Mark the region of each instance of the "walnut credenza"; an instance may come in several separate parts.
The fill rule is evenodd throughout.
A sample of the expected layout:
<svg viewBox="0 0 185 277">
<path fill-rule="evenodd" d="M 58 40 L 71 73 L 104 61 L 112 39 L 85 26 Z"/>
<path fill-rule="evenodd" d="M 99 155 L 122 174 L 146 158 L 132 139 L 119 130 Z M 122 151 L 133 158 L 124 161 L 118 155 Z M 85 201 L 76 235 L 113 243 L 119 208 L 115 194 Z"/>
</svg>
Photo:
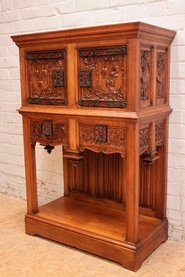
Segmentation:
<svg viewBox="0 0 185 277">
<path fill-rule="evenodd" d="M 166 217 L 166 181 L 168 118 L 171 111 L 169 105 L 169 79 L 170 45 L 175 35 L 173 31 L 139 22 L 130 23 L 24 35 L 12 36 L 20 51 L 20 62 L 22 101 L 22 105 L 19 111 L 23 119 L 27 199 L 28 210 L 25 218 L 26 228 L 26 233 L 30 235 L 39 235 L 101 256 L 121 263 L 123 267 L 135 271 L 139 268 L 146 257 L 163 242 L 167 241 L 168 231 L 168 223 Z M 38 208 L 35 154 L 35 143 L 40 143 L 48 153 L 51 153 L 56 145 L 63 145 L 64 189 L 64 196 Z"/>
</svg>

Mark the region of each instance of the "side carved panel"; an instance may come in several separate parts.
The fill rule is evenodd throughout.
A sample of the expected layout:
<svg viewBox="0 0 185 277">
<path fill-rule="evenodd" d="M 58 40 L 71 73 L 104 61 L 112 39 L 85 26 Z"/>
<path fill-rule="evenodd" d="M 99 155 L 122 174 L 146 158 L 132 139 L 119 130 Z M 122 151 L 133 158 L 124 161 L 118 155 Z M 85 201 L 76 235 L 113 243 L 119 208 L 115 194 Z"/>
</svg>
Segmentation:
<svg viewBox="0 0 185 277">
<path fill-rule="evenodd" d="M 96 152 L 111 153 L 121 153 L 121 156 L 125 157 L 126 153 L 126 129 L 127 128 L 118 126 L 96 125 L 86 124 L 80 123 L 79 125 L 80 141 L 80 150 L 83 151 L 85 147 L 86 148 L 92 150 Z"/>
<path fill-rule="evenodd" d="M 156 146 L 162 146 L 164 143 L 164 122 L 160 122 L 162 123 L 157 123 L 155 126 L 155 138 Z"/>
<path fill-rule="evenodd" d="M 140 155 L 144 153 L 145 152 L 149 152 L 150 140 L 150 129 L 148 125 L 147 127 L 141 128 L 139 132 L 139 141 Z"/>
<path fill-rule="evenodd" d="M 29 52 L 25 53 L 25 58 L 27 62 L 27 68 L 28 90 L 28 95 L 27 100 L 29 104 L 54 105 L 66 105 L 66 80 L 65 82 L 66 74 L 66 55 L 65 50 L 57 50 L 55 51 Z"/>
<path fill-rule="evenodd" d="M 127 50 L 126 46 L 117 46 L 113 47 L 78 49 L 79 77 L 79 98 L 78 105 L 83 106 L 124 108 L 127 106 L 126 97 L 125 79 L 126 57 Z"/>
<path fill-rule="evenodd" d="M 148 100 L 150 99 L 150 95 L 151 77 L 151 50 L 142 49 L 140 52 L 140 100 L 143 101 Z"/>
<path fill-rule="evenodd" d="M 165 98 L 166 82 L 166 75 L 165 71 L 166 63 L 166 53 L 163 51 L 158 51 L 157 54 L 157 60 L 156 77 L 156 99 L 161 99 Z"/>
<path fill-rule="evenodd" d="M 69 147 L 68 146 L 68 123 L 66 122 L 61 123 L 50 121 L 52 120 L 45 120 L 43 121 L 31 121 L 31 142 L 33 143 L 38 142 L 44 145 L 64 145 L 65 148 Z"/>
</svg>

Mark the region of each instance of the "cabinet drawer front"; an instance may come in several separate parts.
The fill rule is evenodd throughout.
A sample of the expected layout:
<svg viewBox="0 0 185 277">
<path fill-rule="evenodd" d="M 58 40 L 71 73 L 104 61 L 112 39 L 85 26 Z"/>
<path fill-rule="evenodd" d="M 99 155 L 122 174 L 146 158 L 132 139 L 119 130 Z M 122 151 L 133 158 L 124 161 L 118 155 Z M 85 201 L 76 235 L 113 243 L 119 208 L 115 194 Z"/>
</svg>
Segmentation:
<svg viewBox="0 0 185 277">
<path fill-rule="evenodd" d="M 79 123 L 79 146 L 81 151 L 82 151 L 86 148 L 96 152 L 111 153 L 121 153 L 122 156 L 125 156 L 126 142 L 126 130 L 125 126 L 121 126 L 101 124 L 97 124 Z"/>
<path fill-rule="evenodd" d="M 39 120 L 33 119 L 35 120 L 31 120 L 30 124 L 31 134 L 31 139 L 32 143 L 37 142 L 38 142 L 44 145 L 64 145 L 66 148 L 68 145 L 68 122 L 59 122 L 51 120 Z"/>
</svg>

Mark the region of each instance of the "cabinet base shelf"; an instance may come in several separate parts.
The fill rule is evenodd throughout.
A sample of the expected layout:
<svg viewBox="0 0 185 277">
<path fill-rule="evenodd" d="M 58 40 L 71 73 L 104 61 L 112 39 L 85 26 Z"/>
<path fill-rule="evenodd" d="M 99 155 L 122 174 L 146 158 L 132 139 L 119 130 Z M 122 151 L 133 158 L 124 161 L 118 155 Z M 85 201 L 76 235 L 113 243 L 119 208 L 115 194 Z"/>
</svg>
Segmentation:
<svg viewBox="0 0 185 277">
<path fill-rule="evenodd" d="M 68 197 L 62 197 L 39 208 L 39 212 L 35 214 L 27 214 L 25 218 L 26 226 L 26 233 L 30 235 L 37 235 L 77 248 L 120 263 L 124 268 L 135 271 L 140 267 L 145 258 L 149 256 L 155 248 L 156 248 L 163 242 L 167 240 L 167 220 L 161 220 L 154 218 L 141 215 L 139 217 L 139 241 L 135 244 L 127 242 L 125 236 L 126 231 L 125 212 L 121 211 L 116 211 L 113 209 L 91 203 L 81 201 Z"/>
</svg>

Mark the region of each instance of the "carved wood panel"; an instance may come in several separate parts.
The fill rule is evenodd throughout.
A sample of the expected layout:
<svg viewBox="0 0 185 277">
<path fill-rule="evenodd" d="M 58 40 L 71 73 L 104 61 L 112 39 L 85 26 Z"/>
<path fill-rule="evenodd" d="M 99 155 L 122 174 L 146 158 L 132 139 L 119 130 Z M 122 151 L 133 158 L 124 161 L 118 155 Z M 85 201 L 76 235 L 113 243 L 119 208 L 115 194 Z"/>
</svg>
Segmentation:
<svg viewBox="0 0 185 277">
<path fill-rule="evenodd" d="M 139 143 L 140 155 L 144 153 L 145 152 L 149 152 L 150 142 L 150 127 L 149 125 L 147 126 L 141 127 L 141 129 L 139 131 Z"/>
<path fill-rule="evenodd" d="M 58 145 L 56 144 L 64 145 L 65 148 L 69 147 L 68 146 L 68 123 L 66 122 L 56 122 L 49 120 L 46 120 L 42 121 L 31 121 L 30 125 L 31 131 L 31 142 L 33 143 L 38 142 L 44 145 Z"/>
<path fill-rule="evenodd" d="M 84 106 L 124 108 L 127 106 L 126 97 L 126 89 L 125 85 L 126 71 L 126 56 L 127 50 L 126 46 L 116 46 L 114 47 L 90 48 L 78 50 L 79 86 L 79 99 L 78 103 L 80 106 Z"/>
<path fill-rule="evenodd" d="M 156 151 L 156 150 L 158 146 L 162 146 L 164 144 L 164 140 L 165 134 L 164 135 L 165 129 L 164 131 L 165 125 L 165 120 L 163 119 L 160 120 L 152 123 L 147 123 L 140 126 L 139 135 L 139 143 L 140 155 L 144 153 L 145 152 L 150 152 L 152 148 L 152 142 L 150 141 L 151 137 L 154 142 L 152 151 Z M 154 130 L 152 129 L 152 125 L 154 126 Z"/>
<path fill-rule="evenodd" d="M 158 50 L 157 52 L 157 56 L 156 73 L 156 99 L 159 100 L 163 100 L 163 102 L 164 102 L 166 95 L 166 69 L 165 71 L 166 65 L 166 52 L 161 50 L 162 51 Z"/>
<path fill-rule="evenodd" d="M 155 138 L 156 146 L 162 146 L 164 143 L 164 120 L 163 122 L 157 123 L 156 122 L 155 129 Z"/>
<path fill-rule="evenodd" d="M 26 52 L 25 57 L 27 64 L 28 91 L 28 95 L 27 100 L 29 104 L 54 105 L 65 105 L 66 103 L 66 55 L 65 50 L 57 50 L 53 51 L 31 52 Z"/>
<path fill-rule="evenodd" d="M 144 45 L 141 49 L 140 54 L 140 101 L 145 101 L 149 100 L 148 101 L 147 107 L 148 106 L 150 105 L 151 91 L 151 77 L 152 71 L 151 73 L 152 61 L 152 48 L 150 47 L 144 47 Z"/>
<path fill-rule="evenodd" d="M 123 158 L 126 154 L 126 128 L 121 126 L 116 126 L 100 125 L 90 124 L 80 123 L 79 126 L 79 146 L 81 151 L 83 151 L 85 147 L 86 148 L 98 152 L 109 153 L 113 153 L 117 152 L 122 154 Z"/>
</svg>

